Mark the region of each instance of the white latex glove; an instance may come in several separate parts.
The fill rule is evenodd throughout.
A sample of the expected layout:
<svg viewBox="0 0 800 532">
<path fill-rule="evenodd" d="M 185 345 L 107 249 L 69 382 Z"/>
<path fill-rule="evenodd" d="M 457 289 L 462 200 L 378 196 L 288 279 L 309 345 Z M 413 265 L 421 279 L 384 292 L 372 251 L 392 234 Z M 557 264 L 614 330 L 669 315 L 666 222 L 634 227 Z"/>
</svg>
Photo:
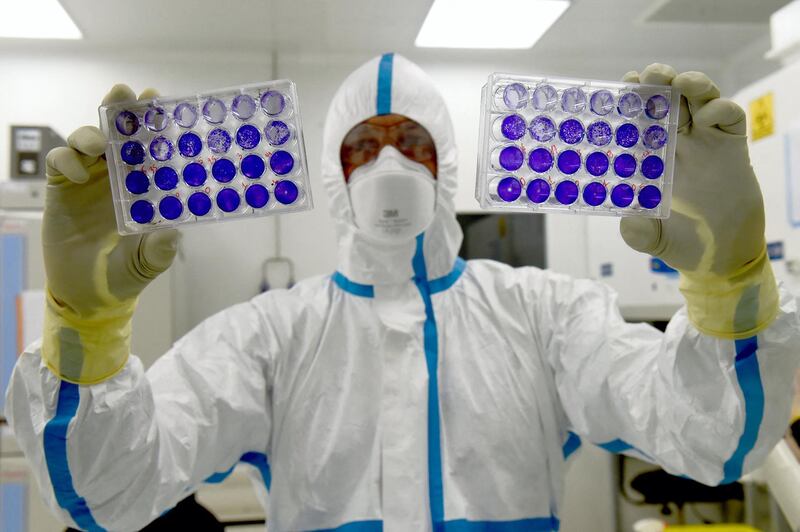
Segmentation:
<svg viewBox="0 0 800 532">
<path fill-rule="evenodd" d="M 720 90 L 706 75 L 698 72 L 677 73 L 671 66 L 653 63 L 640 74 L 634 71 L 625 75 L 623 81 L 650 84 L 670 84 L 682 92 L 675 165 L 671 216 L 665 220 L 632 217 L 622 219 L 620 228 L 623 238 L 633 249 L 659 257 L 681 272 L 681 290 L 687 301 L 690 320 L 704 333 L 724 338 L 742 338 L 750 336 L 769 325 L 777 312 L 778 300 L 777 289 L 766 253 L 764 207 L 761 192 L 750 162 L 747 144 L 745 112 L 735 102 L 720 98 Z"/>
<path fill-rule="evenodd" d="M 131 321 L 138 296 L 148 283 L 170 266 L 177 248 L 177 230 L 163 230 L 141 235 L 120 236 L 117 231 L 107 166 L 104 156 L 106 138 L 96 126 L 83 126 L 68 137 L 69 147 L 54 148 L 47 156 L 47 189 L 43 223 L 43 250 L 47 282 L 47 301 L 42 350 L 43 358 L 53 372 L 68 381 L 84 384 L 99 382 L 110 377 L 123 367 L 129 354 Z M 135 93 L 126 85 L 115 85 L 103 100 L 103 104 L 135 100 Z M 138 99 L 152 98 L 158 93 L 149 88 Z"/>
</svg>

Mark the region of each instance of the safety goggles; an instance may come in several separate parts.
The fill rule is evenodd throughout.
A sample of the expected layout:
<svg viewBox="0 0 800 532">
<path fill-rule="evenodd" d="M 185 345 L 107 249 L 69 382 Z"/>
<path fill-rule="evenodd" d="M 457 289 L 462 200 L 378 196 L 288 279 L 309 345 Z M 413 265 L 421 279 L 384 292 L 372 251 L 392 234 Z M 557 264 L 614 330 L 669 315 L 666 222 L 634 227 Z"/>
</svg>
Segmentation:
<svg viewBox="0 0 800 532">
<path fill-rule="evenodd" d="M 435 178 L 437 174 L 437 165 L 436 148 L 432 138 L 426 129 L 418 123 L 404 116 L 395 114 L 374 116 L 358 124 L 349 131 L 343 140 L 340 151 L 340 158 L 346 182 L 355 169 L 376 159 L 382 149 L 386 146 L 392 146 L 409 159 L 424 165 L 429 169 Z"/>
</svg>

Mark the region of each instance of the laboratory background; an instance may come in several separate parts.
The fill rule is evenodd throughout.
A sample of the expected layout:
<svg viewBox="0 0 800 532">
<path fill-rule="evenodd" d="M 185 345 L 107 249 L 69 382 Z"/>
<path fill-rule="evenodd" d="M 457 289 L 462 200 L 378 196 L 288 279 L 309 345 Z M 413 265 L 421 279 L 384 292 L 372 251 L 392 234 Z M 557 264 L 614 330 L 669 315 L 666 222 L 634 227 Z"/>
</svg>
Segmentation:
<svg viewBox="0 0 800 532">
<path fill-rule="evenodd" d="M 332 97 L 346 76 L 366 60 L 387 52 L 397 52 L 418 64 L 435 81 L 452 117 L 458 153 L 458 189 L 454 202 L 464 236 L 460 257 L 495 259 L 514 266 L 533 266 L 602 281 L 617 291 L 619 308 L 626 321 L 651 323 L 662 329 L 682 303 L 677 272 L 661 260 L 633 251 L 621 240 L 616 217 L 486 212 L 475 198 L 482 88 L 492 73 L 614 80 L 654 62 L 705 73 L 746 112 L 751 160 L 764 195 L 768 255 L 777 278 L 795 295 L 800 289 L 800 0 L 402 0 L 236 0 L 228 3 L 205 0 L 137 1 L 30 0 L 0 3 L 0 391 L 4 394 L 18 353 L 41 334 L 44 278 L 40 233 L 45 191 L 45 155 L 79 126 L 98 123 L 98 105 L 114 83 L 126 83 L 137 92 L 152 86 L 165 95 L 182 95 L 273 80 L 291 80 L 296 86 L 314 208 L 303 212 L 181 227 L 182 239 L 174 265 L 144 291 L 134 317 L 133 350 L 147 366 L 200 321 L 229 306 L 313 276 L 330 275 L 336 268 L 337 244 L 321 176 L 323 125 Z M 758 471 L 733 484 L 712 488 L 668 474 L 647 463 L 584 443 L 570 458 L 561 528 L 564 532 L 674 530 L 800 531 L 800 427 L 796 423 Z M 0 532 L 46 532 L 66 529 L 41 502 L 37 485 L 5 420 L 0 418 Z M 243 465 L 221 482 L 200 487 L 195 499 L 231 531 L 261 530 L 268 521 Z M 800 399 L 792 417 L 800 418 Z"/>
</svg>

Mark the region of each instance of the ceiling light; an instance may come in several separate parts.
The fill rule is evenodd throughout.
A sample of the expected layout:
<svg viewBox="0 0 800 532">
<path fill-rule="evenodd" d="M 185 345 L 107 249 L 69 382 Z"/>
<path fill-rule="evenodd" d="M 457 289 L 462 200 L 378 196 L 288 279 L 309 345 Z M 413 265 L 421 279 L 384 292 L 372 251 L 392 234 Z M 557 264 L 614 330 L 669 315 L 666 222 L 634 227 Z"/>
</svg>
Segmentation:
<svg viewBox="0 0 800 532">
<path fill-rule="evenodd" d="M 506 49 L 520 49 L 531 48 L 558 19 L 569 6 L 569 0 L 434 0 L 415 42 L 417 47 Z"/>
<path fill-rule="evenodd" d="M 0 2 L 0 38 L 47 39 L 82 39 L 82 34 L 68 14 L 57 0 L 5 0 Z"/>
</svg>

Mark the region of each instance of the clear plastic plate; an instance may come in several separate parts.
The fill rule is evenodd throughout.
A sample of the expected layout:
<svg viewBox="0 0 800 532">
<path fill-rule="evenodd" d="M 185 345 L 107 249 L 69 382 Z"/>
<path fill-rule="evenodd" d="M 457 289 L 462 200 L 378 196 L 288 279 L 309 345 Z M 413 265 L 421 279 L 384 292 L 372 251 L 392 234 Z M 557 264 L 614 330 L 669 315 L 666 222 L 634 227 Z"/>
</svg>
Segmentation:
<svg viewBox="0 0 800 532">
<path fill-rule="evenodd" d="M 148 100 L 101 106 L 99 110 L 101 128 L 108 139 L 106 154 L 118 229 L 121 234 L 132 234 L 185 224 L 227 220 L 309 210 L 313 208 L 298 100 L 294 83 L 286 79 L 211 91 L 179 97 L 159 97 Z"/>
<path fill-rule="evenodd" d="M 673 87 L 569 78 L 533 77 L 494 73 L 483 87 L 476 197 L 483 209 L 537 212 L 550 211 L 592 215 L 668 217 L 670 210 L 680 95 Z"/>
</svg>

